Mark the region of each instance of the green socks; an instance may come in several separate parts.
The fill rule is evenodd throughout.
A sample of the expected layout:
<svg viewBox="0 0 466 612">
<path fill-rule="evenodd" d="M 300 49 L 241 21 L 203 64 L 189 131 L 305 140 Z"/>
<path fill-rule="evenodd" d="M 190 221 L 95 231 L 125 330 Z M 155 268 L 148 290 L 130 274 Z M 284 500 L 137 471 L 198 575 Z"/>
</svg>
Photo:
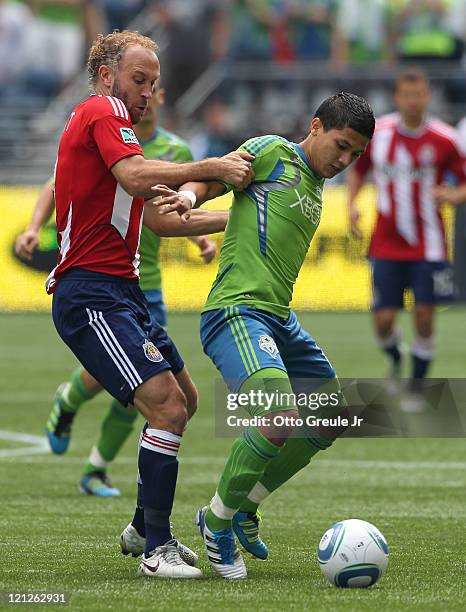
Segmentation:
<svg viewBox="0 0 466 612">
<path fill-rule="evenodd" d="M 249 493 L 247 497 L 241 505 L 240 510 L 244 512 L 256 512 L 259 505 L 267 496 L 286 482 L 299 471 L 308 465 L 311 459 L 321 448 L 314 444 L 312 440 L 307 438 L 289 438 L 282 448 L 278 456 L 268 464 L 262 476 L 258 482 Z"/>
<path fill-rule="evenodd" d="M 89 391 L 84 384 L 81 375 L 82 371 L 82 367 L 78 367 L 74 371 L 69 382 L 64 389 L 61 395 L 61 401 L 63 404 L 63 408 L 68 412 L 76 413 L 83 403 L 93 398 L 96 394 Z"/>
<path fill-rule="evenodd" d="M 100 435 L 97 445 L 93 447 L 87 464 L 84 469 L 84 475 L 97 471 L 105 471 L 108 465 L 116 456 L 132 431 L 134 422 L 137 417 L 137 411 L 132 407 L 125 407 L 115 400 L 112 400 L 109 410 L 102 424 Z"/>
<path fill-rule="evenodd" d="M 267 440 L 255 427 L 249 427 L 244 431 L 242 436 L 234 441 L 216 492 L 206 515 L 206 525 L 213 531 L 231 528 L 231 519 L 242 503 L 264 472 L 265 468 L 279 453 L 280 447 Z"/>
</svg>

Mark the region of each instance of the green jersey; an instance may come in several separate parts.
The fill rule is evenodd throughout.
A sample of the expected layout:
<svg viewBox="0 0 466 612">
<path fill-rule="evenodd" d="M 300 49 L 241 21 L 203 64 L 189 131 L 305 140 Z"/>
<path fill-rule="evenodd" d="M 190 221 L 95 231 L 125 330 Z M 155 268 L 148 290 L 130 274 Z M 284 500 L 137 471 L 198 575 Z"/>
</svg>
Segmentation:
<svg viewBox="0 0 466 612">
<path fill-rule="evenodd" d="M 206 303 L 204 311 L 240 304 L 251 306 L 285 318 L 288 316 L 293 287 L 321 217 L 323 179 L 314 172 L 302 148 L 298 145 L 278 136 L 254 137 L 239 148 L 256 156 L 253 165 L 255 177 L 247 189 L 235 193 L 220 257 L 219 270 Z"/>
<path fill-rule="evenodd" d="M 187 143 L 173 134 L 161 128 L 157 128 L 152 138 L 146 141 L 140 142 L 144 152 L 145 159 L 157 159 L 176 162 L 190 161 L 193 159 L 191 152 Z M 140 245 L 139 250 L 141 258 L 140 267 L 140 283 L 141 289 L 145 291 L 161 288 L 161 277 L 159 257 L 160 237 L 144 226 L 142 226 Z"/>
</svg>

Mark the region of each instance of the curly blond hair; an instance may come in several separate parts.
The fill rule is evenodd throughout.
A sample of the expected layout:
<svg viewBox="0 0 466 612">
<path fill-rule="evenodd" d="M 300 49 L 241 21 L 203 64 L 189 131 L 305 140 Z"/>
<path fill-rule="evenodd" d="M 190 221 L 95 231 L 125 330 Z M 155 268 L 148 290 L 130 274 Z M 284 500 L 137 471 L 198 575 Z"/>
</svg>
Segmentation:
<svg viewBox="0 0 466 612">
<path fill-rule="evenodd" d="M 99 34 L 92 45 L 89 54 L 87 66 L 90 88 L 93 89 L 97 83 L 99 67 L 105 65 L 109 66 L 116 70 L 119 62 L 126 48 L 132 45 L 139 45 L 156 53 L 158 48 L 155 42 L 151 39 L 135 31 L 115 31 L 107 35 Z"/>
</svg>

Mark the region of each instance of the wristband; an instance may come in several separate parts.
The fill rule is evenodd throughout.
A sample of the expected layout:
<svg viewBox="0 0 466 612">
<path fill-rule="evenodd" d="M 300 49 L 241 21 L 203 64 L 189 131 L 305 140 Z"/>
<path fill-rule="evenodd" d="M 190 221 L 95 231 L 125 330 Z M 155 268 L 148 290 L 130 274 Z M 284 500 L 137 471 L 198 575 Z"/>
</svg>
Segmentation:
<svg viewBox="0 0 466 612">
<path fill-rule="evenodd" d="M 191 204 L 191 206 L 193 209 L 195 205 L 197 200 L 196 194 L 192 191 L 188 190 L 182 190 L 178 192 L 178 194 L 183 196 L 190 200 Z"/>
</svg>

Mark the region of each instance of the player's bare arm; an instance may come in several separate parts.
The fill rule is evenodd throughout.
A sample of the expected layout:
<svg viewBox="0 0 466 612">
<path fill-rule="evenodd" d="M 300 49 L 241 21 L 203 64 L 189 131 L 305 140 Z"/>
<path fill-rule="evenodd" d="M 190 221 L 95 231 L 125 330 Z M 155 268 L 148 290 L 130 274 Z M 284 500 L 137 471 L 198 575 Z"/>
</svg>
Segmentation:
<svg viewBox="0 0 466 612">
<path fill-rule="evenodd" d="M 176 211 L 183 221 L 188 221 L 191 208 L 200 206 L 204 202 L 220 196 L 225 192 L 225 185 L 218 182 L 189 182 L 182 185 L 178 191 L 171 189 L 165 185 L 155 185 L 152 190 L 155 196 L 152 200 L 152 204 L 158 208 L 160 214 L 165 215 Z"/>
<path fill-rule="evenodd" d="M 52 215 L 55 208 L 54 194 L 53 191 L 54 187 L 53 178 L 51 178 L 44 185 L 40 193 L 33 211 L 30 223 L 28 227 L 17 239 L 15 245 L 15 251 L 18 256 L 26 260 L 30 261 L 34 252 L 37 247 L 39 238 L 39 231 L 45 225 Z"/>
<path fill-rule="evenodd" d="M 134 155 L 118 161 L 112 168 L 112 173 L 127 193 L 133 196 L 153 197 L 152 186 L 161 183 L 173 188 L 177 188 L 188 181 L 211 181 L 220 180 L 232 184 L 237 189 L 244 189 L 254 177 L 250 162 L 255 158 L 248 153 L 235 151 L 220 158 L 212 158 L 195 162 L 191 162 L 180 164 L 158 160 L 145 160 L 141 155 Z"/>
<path fill-rule="evenodd" d="M 455 187 L 448 185 L 443 184 L 439 185 L 434 188 L 433 193 L 435 200 L 438 205 L 445 203 L 448 203 L 454 206 L 462 205 L 466 203 L 466 183 L 463 183 Z"/>
<path fill-rule="evenodd" d="M 149 203 L 145 204 L 143 224 L 152 231 L 162 237 L 200 236 L 224 231 L 228 220 L 228 211 L 218 211 L 194 210 L 190 212 L 190 216 L 189 223 L 184 222 L 177 213 L 173 213 L 165 215 L 161 215 L 156 208 Z"/>
<path fill-rule="evenodd" d="M 356 198 L 364 182 L 363 176 L 353 169 L 350 169 L 348 173 L 347 183 L 348 195 L 348 209 L 350 229 L 353 236 L 358 239 L 362 239 L 362 232 L 360 228 L 360 212 L 356 202 Z"/>
<path fill-rule="evenodd" d="M 200 236 L 192 236 L 188 238 L 199 247 L 199 255 L 203 260 L 205 264 L 210 263 L 215 257 L 217 252 L 217 248 L 216 243 L 207 236 L 202 235 Z"/>
</svg>

